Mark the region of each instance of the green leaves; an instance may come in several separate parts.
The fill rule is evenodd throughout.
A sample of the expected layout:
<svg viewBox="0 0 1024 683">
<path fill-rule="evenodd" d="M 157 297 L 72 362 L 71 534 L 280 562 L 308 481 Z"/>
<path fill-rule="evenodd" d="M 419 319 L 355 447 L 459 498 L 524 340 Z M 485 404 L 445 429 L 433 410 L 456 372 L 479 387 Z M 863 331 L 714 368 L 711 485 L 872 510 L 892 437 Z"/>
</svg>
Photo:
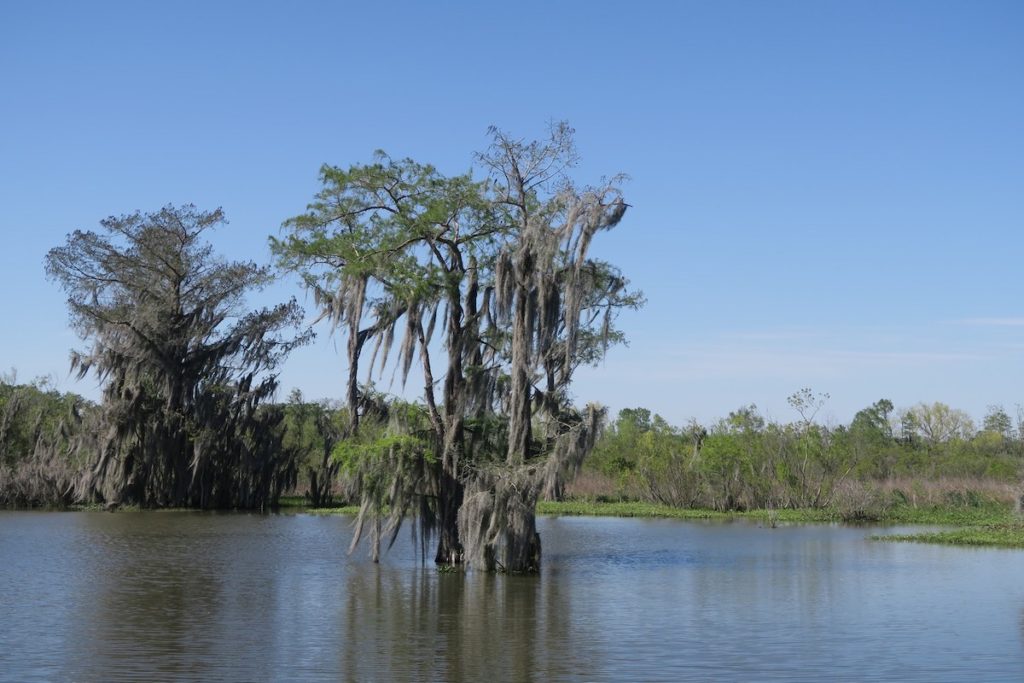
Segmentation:
<svg viewBox="0 0 1024 683">
<path fill-rule="evenodd" d="M 436 455 L 427 447 L 429 442 L 416 436 L 401 434 L 386 434 L 373 439 L 355 438 L 346 439 L 335 445 L 332 454 L 333 459 L 341 464 L 346 471 L 350 473 L 366 467 L 368 463 L 375 463 L 391 457 L 414 457 L 421 458 L 428 463 L 436 463 Z"/>
<path fill-rule="evenodd" d="M 626 209 L 616 182 L 577 191 L 564 173 L 575 163 L 571 128 L 556 125 L 549 140 L 526 143 L 492 129 L 493 145 L 480 157 L 487 178 L 476 181 L 471 174 L 444 176 L 431 166 L 378 153 L 370 164 L 322 167 L 320 189 L 304 213 L 285 222 L 283 237 L 270 242 L 281 267 L 300 273 L 332 326 L 345 326 L 349 369 L 347 398 L 353 439 L 334 452 L 358 483 L 364 505 L 360 520 L 385 506 L 390 510 L 407 508 L 413 492 L 439 515 L 441 546 L 437 557 L 448 560 L 459 554 L 455 524 L 467 481 L 476 486 L 479 513 L 492 486 L 483 469 L 502 461 L 511 468 L 527 466 L 518 498 L 561 489 L 560 483 L 592 446 L 594 410 L 584 414 L 570 406 L 568 389 L 574 370 L 582 363 L 595 363 L 610 345 L 624 339 L 613 323 L 618 310 L 643 303 L 615 266 L 587 256 L 594 233 L 616 226 Z M 371 353 L 368 371 L 394 362 L 404 383 L 417 359 L 424 379 L 422 427 L 411 428 L 361 419 L 366 397 L 357 375 L 368 342 Z M 531 511 L 520 529 L 529 538 L 533 524 L 532 504 L 513 505 Z M 437 327 L 443 350 L 430 341 Z"/>
</svg>

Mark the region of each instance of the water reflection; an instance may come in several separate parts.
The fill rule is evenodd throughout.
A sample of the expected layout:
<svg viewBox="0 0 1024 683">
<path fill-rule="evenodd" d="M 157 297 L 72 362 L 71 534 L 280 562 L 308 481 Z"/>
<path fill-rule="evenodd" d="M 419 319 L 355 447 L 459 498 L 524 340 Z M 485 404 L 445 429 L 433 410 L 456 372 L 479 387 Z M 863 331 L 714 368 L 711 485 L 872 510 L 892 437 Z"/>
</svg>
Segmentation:
<svg viewBox="0 0 1024 683">
<path fill-rule="evenodd" d="M 342 669 L 350 679 L 479 681 L 489 679 L 529 681 L 595 673 L 587 663 L 574 662 L 562 649 L 568 629 L 566 603 L 560 599 L 558 585 L 534 577 L 440 574 L 433 568 L 405 570 L 385 566 L 347 575 L 345 603 L 347 634 L 342 645 Z"/>
<path fill-rule="evenodd" d="M 193 673 L 194 662 L 207 662 L 215 659 L 216 641 L 208 637 L 209 625 L 223 607 L 223 574 L 215 557 L 206 557 L 200 562 L 187 561 L 192 540 L 170 515 L 152 517 L 147 526 L 128 527 L 114 515 L 86 515 L 79 529 L 80 564 L 77 570 L 90 579 L 74 599 L 78 609 L 72 621 L 79 626 L 70 631 L 67 645 L 71 672 L 88 680 L 127 680 L 137 674 L 137 662 L 143 658 L 152 662 L 154 674 L 173 679 Z"/>
<path fill-rule="evenodd" d="M 517 680 L 964 680 L 1024 680 L 1024 553 L 867 542 L 871 530 L 816 526 L 763 529 L 747 524 L 698 524 L 669 521 L 562 518 L 541 520 L 546 553 L 542 577 L 442 574 L 420 564 L 414 545 L 402 539 L 380 565 L 344 552 L 352 531 L 348 519 L 335 517 L 230 515 L 188 513 L 0 514 L 0 680 Z"/>
</svg>

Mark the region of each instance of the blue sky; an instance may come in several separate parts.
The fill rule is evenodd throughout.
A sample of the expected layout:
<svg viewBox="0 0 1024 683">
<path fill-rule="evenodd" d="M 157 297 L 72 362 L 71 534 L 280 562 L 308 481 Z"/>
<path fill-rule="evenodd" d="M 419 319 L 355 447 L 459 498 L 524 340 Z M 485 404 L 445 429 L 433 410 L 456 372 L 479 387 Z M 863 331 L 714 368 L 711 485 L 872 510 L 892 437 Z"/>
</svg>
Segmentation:
<svg viewBox="0 0 1024 683">
<path fill-rule="evenodd" d="M 577 130 L 581 183 L 622 171 L 632 176 L 625 193 L 632 208 L 621 226 L 595 245 L 596 254 L 616 262 L 649 299 L 646 309 L 620 318 L 632 344 L 612 351 L 601 367 L 579 373 L 575 394 L 613 407 L 647 406 L 676 423 L 712 420 L 751 402 L 776 419 L 794 418 L 784 399 L 803 386 L 831 394 L 823 417 L 847 422 L 857 410 L 884 396 L 900 406 L 941 400 L 981 418 L 988 404 L 1024 404 L 1024 285 L 1019 273 L 1024 236 L 1024 9 L 1020 2 L 695 2 L 341 3 L 64 3 L 5 2 L 0 19 L 0 280 L 5 333 L 0 341 L 0 368 L 15 367 L 21 380 L 50 374 L 61 388 L 98 396 L 94 380 L 77 383 L 67 376 L 68 350 L 80 343 L 68 327 L 63 294 L 43 276 L 43 256 L 75 228 L 90 229 L 108 215 L 189 202 L 204 208 L 223 207 L 231 222 L 214 237 L 219 250 L 236 257 L 268 261 L 267 237 L 311 199 L 319 165 L 364 162 L 377 147 L 458 173 L 467 169 L 492 123 L 518 136 L 542 136 L 549 121 L 567 119 Z M 295 354 L 281 372 L 283 391 L 298 386 L 310 397 L 341 397 L 344 367 L 334 341 L 322 330 L 317 343 Z M 267 301 L 302 294 L 290 280 L 264 294 Z"/>
</svg>

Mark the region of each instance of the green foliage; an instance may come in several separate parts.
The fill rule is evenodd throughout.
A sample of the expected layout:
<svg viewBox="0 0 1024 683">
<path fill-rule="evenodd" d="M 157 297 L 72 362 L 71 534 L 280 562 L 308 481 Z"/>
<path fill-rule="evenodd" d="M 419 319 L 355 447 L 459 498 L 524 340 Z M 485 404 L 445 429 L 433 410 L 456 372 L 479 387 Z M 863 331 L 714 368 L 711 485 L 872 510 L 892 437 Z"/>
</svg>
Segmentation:
<svg viewBox="0 0 1024 683">
<path fill-rule="evenodd" d="M 566 173 L 575 162 L 571 128 L 557 123 L 547 141 L 525 142 L 493 129 L 491 148 L 476 157 L 485 176 L 444 176 L 431 166 L 378 153 L 369 164 L 321 168 L 321 188 L 304 213 L 285 222 L 283 236 L 270 241 L 280 266 L 298 273 L 313 293 L 324 318 L 347 335 L 349 438 L 333 449 L 363 503 L 358 529 L 382 522 L 376 511 L 389 509 L 387 527 L 397 529 L 396 510 L 403 514 L 418 500 L 422 539 L 437 529 L 439 562 L 467 561 L 492 570 L 501 552 L 507 569 L 534 567 L 540 552 L 532 509 L 537 495 L 557 496 L 592 446 L 604 411 L 572 406 L 568 391 L 573 372 L 581 365 L 598 362 L 609 345 L 623 340 L 613 321 L 621 308 L 636 308 L 643 302 L 617 268 L 588 254 L 595 234 L 616 227 L 627 210 L 616 176 L 596 187 L 577 188 Z M 371 377 L 391 364 L 404 385 L 416 364 L 424 380 L 421 406 L 410 416 L 408 408 L 374 397 L 360 377 L 360 366 Z"/>
<path fill-rule="evenodd" d="M 774 510 L 767 517 L 763 511 L 723 512 L 706 509 L 690 509 L 658 504 L 638 502 L 597 503 L 582 501 L 562 502 L 541 502 L 538 506 L 538 513 L 553 515 L 571 515 L 662 518 L 705 520 L 751 519 L 772 527 L 780 523 L 805 523 L 845 521 L 870 521 L 877 524 L 921 524 L 955 526 L 959 528 L 913 534 L 883 534 L 872 536 L 873 540 L 893 542 L 912 542 L 954 545 L 1024 548 L 1024 523 L 1014 515 L 1008 506 L 987 504 L 976 507 L 958 507 L 950 506 L 923 508 L 915 508 L 904 505 L 892 506 L 876 516 L 868 518 L 847 518 L 837 511 L 805 508 Z"/>
<path fill-rule="evenodd" d="M 1013 439 L 1013 423 L 1010 417 L 1001 405 L 990 405 L 983 421 L 983 430 L 1000 436 L 1006 439 Z"/>
<path fill-rule="evenodd" d="M 396 459 L 415 459 L 423 465 L 435 465 L 438 461 L 432 430 L 426 409 L 421 405 L 392 398 L 387 404 L 387 415 L 375 420 L 363 422 L 359 432 L 337 442 L 333 448 L 331 457 L 348 474 L 381 470 L 381 465 Z M 388 474 L 385 468 L 379 475 L 386 478 Z"/>
<path fill-rule="evenodd" d="M 72 500 L 71 489 L 78 474 L 92 454 L 75 443 L 82 422 L 94 414 L 96 407 L 78 395 L 55 391 L 48 380 L 38 380 L 28 385 L 17 385 L 14 372 L 0 379 L 0 506 L 68 505 Z"/>
<path fill-rule="evenodd" d="M 1008 548 L 1024 548 L 1024 523 L 1018 522 L 971 526 L 950 530 L 909 534 L 876 535 L 873 540 L 913 542 L 949 545 L 999 547 Z"/>
<path fill-rule="evenodd" d="M 710 520 L 749 519 L 759 521 L 766 519 L 762 510 L 748 511 L 721 511 L 704 508 L 683 508 L 662 504 L 632 501 L 606 502 L 571 501 L 543 501 L 538 504 L 538 513 L 550 515 L 588 516 L 634 517 Z M 833 522 L 838 518 L 831 511 L 808 509 L 777 510 L 773 521 L 788 523 Z"/>
<path fill-rule="evenodd" d="M 974 435 L 975 427 L 970 417 L 963 411 L 951 407 L 940 402 L 929 404 L 922 403 L 908 409 L 905 413 L 905 422 L 916 434 L 920 438 L 931 445 L 935 445 L 948 442 L 952 440 L 968 440 Z"/>
<path fill-rule="evenodd" d="M 917 505 L 917 500 L 935 500 L 934 491 L 904 490 L 886 483 L 896 481 L 940 482 L 945 481 L 1003 482 L 1010 486 L 1019 482 L 1024 462 L 1024 443 L 994 429 L 974 433 L 965 414 L 942 404 L 920 405 L 901 413 L 895 420 L 907 437 L 899 438 L 894 434 L 894 406 L 885 398 L 858 412 L 849 426 L 826 427 L 812 421 L 825 398 L 806 389 L 789 398 L 801 419 L 790 424 L 764 420 L 753 405 L 741 407 L 707 429 L 693 423 L 684 429 L 674 427 L 644 408 L 625 409 L 598 443 L 587 466 L 614 482 L 617 488 L 600 495 L 613 499 L 633 499 L 669 505 L 723 510 L 831 508 L 843 519 L 871 519 L 886 515 L 890 506 Z M 952 486 L 941 504 L 962 507 L 989 500 L 971 488 Z M 1006 428 L 1006 420 L 993 410 L 990 426 Z"/>
<path fill-rule="evenodd" d="M 577 501 L 540 501 L 537 508 L 539 513 L 551 515 L 635 517 L 653 517 L 687 519 L 707 519 L 726 518 L 727 514 L 707 509 L 691 509 L 661 504 L 635 501 L 599 502 Z"/>
<path fill-rule="evenodd" d="M 867 408 L 863 409 L 856 414 L 849 428 L 850 432 L 855 434 L 858 439 L 866 441 L 876 446 L 880 446 L 892 439 L 893 434 L 889 417 L 895 407 L 888 399 L 881 399 Z"/>
<path fill-rule="evenodd" d="M 282 446 L 284 450 L 294 455 L 305 487 L 305 496 L 309 504 L 315 507 L 331 506 L 334 502 L 335 488 L 339 465 L 332 457 L 332 453 L 345 433 L 349 420 L 345 409 L 335 407 L 326 402 L 309 403 L 304 401 L 301 392 L 297 389 L 292 391 L 284 408 Z"/>
<path fill-rule="evenodd" d="M 335 444 L 331 457 L 342 469 L 351 491 L 361 502 L 353 546 L 358 543 L 365 525 L 370 525 L 371 555 L 375 560 L 379 558 L 381 540 L 386 537 L 388 546 L 393 543 L 405 518 L 412 513 L 418 514 L 419 530 L 426 535 L 436 522 L 436 494 L 436 474 L 439 464 L 434 434 L 424 406 L 395 399 L 383 405 L 387 408 L 372 419 L 362 421 L 360 431 Z"/>
<path fill-rule="evenodd" d="M 341 464 L 346 473 L 352 474 L 368 466 L 379 471 L 379 464 L 394 457 L 403 458 L 407 457 L 420 458 L 427 464 L 436 463 L 436 458 L 424 439 L 409 434 L 384 434 L 368 441 L 365 435 L 340 442 L 335 446 L 332 456 L 335 461 Z"/>
</svg>

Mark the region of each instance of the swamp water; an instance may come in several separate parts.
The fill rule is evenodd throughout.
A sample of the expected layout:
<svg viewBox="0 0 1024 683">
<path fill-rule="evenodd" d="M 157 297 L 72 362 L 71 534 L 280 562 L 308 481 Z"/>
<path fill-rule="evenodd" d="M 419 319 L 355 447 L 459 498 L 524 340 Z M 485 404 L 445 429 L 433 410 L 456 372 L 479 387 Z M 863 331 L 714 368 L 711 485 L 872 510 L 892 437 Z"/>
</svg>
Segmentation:
<svg viewBox="0 0 1024 683">
<path fill-rule="evenodd" d="M 748 522 L 723 523 L 601 518 L 540 518 L 544 557 L 541 577 L 446 574 L 421 564 L 418 550 L 405 533 L 376 566 L 362 548 L 347 556 L 352 518 L 342 516 L 217 514 L 184 512 L 60 513 L 0 512 L 0 681 L 242 681 L 433 680 L 502 681 L 593 680 L 1024 681 L 1024 552 L 869 541 L 877 529 L 809 525 L 767 529 Z"/>
</svg>

